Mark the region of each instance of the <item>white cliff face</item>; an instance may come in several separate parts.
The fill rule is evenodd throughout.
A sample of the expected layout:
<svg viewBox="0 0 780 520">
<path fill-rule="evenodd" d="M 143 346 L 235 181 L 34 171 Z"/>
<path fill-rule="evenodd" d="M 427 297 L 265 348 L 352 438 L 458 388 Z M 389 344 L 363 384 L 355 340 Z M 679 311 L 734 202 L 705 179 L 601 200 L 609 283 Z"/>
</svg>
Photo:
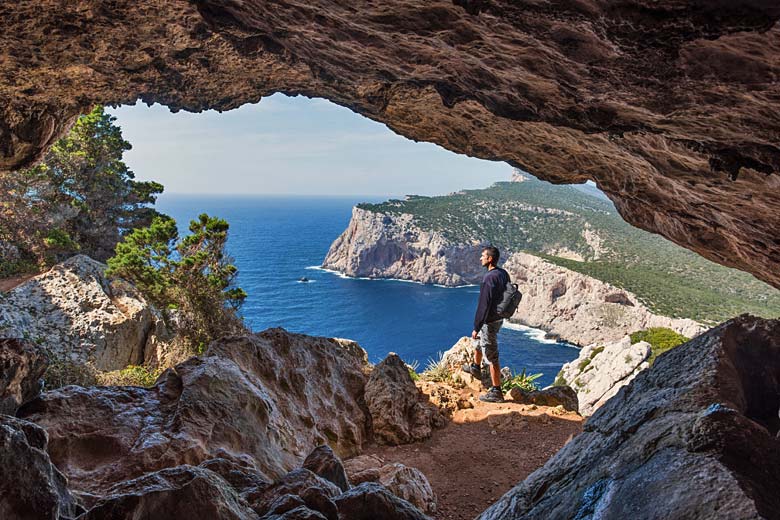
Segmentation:
<svg viewBox="0 0 780 520">
<path fill-rule="evenodd" d="M 512 320 L 528 326 L 539 328 L 559 336 L 563 339 L 580 345 L 601 344 L 617 341 L 627 334 L 652 327 L 665 327 L 691 338 L 707 329 L 700 324 L 690 319 L 675 319 L 656 315 L 640 303 L 634 294 L 587 276 L 553 264 L 531 254 L 517 253 L 510 256 L 504 266 L 523 294 L 523 298 Z"/>
<path fill-rule="evenodd" d="M 604 345 L 591 345 L 581 349 L 580 354 L 574 361 L 564 364 L 559 375 L 558 384 L 565 383 L 577 392 L 580 415 L 590 416 L 603 404 L 617 393 L 619 389 L 626 385 L 641 371 L 649 366 L 646 360 L 651 356 L 651 345 L 645 341 L 631 345 L 630 337 L 626 336 L 620 340 Z"/>
<path fill-rule="evenodd" d="M 91 362 L 98 370 L 114 370 L 143 363 L 146 345 L 159 325 L 154 312 L 135 288 L 121 281 L 108 281 L 104 275 L 106 266 L 84 255 L 77 255 L 20 285 L 6 294 L 0 294 L 0 336 L 27 339 L 58 357 L 76 363 Z"/>
<path fill-rule="evenodd" d="M 351 220 L 346 230 L 334 241 L 323 263 L 324 268 L 336 270 L 353 277 L 391 278 L 453 286 L 478 283 L 485 271 L 478 262 L 482 244 L 454 244 L 437 232 L 425 231 L 416 226 L 411 215 L 405 214 L 392 216 L 368 211 L 355 207 L 353 211 Z"/>
</svg>

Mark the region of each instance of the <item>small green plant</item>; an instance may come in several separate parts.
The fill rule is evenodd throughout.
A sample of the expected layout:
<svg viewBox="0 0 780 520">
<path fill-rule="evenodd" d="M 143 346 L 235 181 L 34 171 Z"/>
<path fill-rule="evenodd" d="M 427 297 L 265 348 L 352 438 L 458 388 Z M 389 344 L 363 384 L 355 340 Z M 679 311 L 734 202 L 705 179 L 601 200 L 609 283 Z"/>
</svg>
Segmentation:
<svg viewBox="0 0 780 520">
<path fill-rule="evenodd" d="M 651 354 L 647 361 L 651 366 L 658 356 L 686 342 L 690 339 L 670 329 L 661 327 L 655 327 L 644 330 L 635 332 L 630 335 L 631 343 L 634 344 L 644 340 L 651 345 Z"/>
<path fill-rule="evenodd" d="M 538 383 L 534 382 L 544 374 L 539 373 L 528 375 L 526 374 L 526 370 L 524 367 L 520 373 L 515 373 L 509 378 L 503 381 L 501 385 L 503 391 L 507 392 L 512 388 L 519 388 L 524 391 L 534 391 L 539 389 Z"/>
<path fill-rule="evenodd" d="M 578 365 L 578 369 L 580 373 L 585 372 L 587 367 L 588 367 L 593 359 L 605 349 L 605 346 L 600 346 L 592 349 L 592 350 L 587 358 L 581 361 Z"/>
<path fill-rule="evenodd" d="M 131 365 L 121 370 L 99 373 L 97 376 L 97 382 L 102 385 L 111 386 L 132 386 L 149 387 L 153 386 L 162 371 L 162 368 L 152 369 L 143 366 Z"/>
<path fill-rule="evenodd" d="M 568 384 L 563 375 L 563 370 L 560 370 L 556 377 L 554 381 L 553 386 L 568 386 Z"/>
<path fill-rule="evenodd" d="M 421 377 L 427 381 L 438 382 L 446 382 L 452 377 L 449 369 L 443 359 L 443 352 L 438 351 L 436 360 L 430 358 L 425 370 L 422 372 Z"/>
<path fill-rule="evenodd" d="M 406 365 L 409 372 L 410 376 L 413 381 L 417 381 L 420 380 L 420 376 L 417 372 L 417 370 L 419 366 L 419 362 L 418 360 L 414 360 L 411 364 Z"/>
</svg>

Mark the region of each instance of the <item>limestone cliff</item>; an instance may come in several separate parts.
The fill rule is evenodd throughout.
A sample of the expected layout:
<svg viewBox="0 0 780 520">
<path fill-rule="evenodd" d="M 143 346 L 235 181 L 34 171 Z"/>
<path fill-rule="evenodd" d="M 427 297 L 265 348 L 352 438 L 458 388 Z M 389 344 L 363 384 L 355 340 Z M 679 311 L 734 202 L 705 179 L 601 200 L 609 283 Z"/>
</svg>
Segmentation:
<svg viewBox="0 0 780 520">
<path fill-rule="evenodd" d="M 510 256 L 504 265 L 513 280 L 519 287 L 524 296 L 512 320 L 531 327 L 540 328 L 571 342 L 584 345 L 617 341 L 629 333 L 651 327 L 662 327 L 669 328 L 688 337 L 696 336 L 705 330 L 704 326 L 690 319 L 675 319 L 654 314 L 638 300 L 634 294 L 598 280 L 553 264 L 541 258 L 525 253 L 517 253 Z"/>
<path fill-rule="evenodd" d="M 323 262 L 323 268 L 336 270 L 354 277 L 391 278 L 452 286 L 476 283 L 482 278 L 482 267 L 475 260 L 479 255 L 480 244 L 454 244 L 438 232 L 423 230 L 414 223 L 411 215 L 392 216 L 368 211 L 355 206 L 349 226 L 332 244 Z"/>
<path fill-rule="evenodd" d="M 697 336 L 705 328 L 693 320 L 668 318 L 654 314 L 631 293 L 590 277 L 553 264 L 531 254 L 517 253 L 510 256 L 504 265 L 525 296 L 512 321 L 545 330 L 566 340 L 581 345 L 615 341 L 632 332 L 650 327 L 667 327 L 689 337 Z M 346 230 L 333 243 L 323 263 L 323 267 L 358 277 L 391 278 L 453 286 L 480 282 L 484 272 L 478 261 L 482 244 L 456 244 L 438 232 L 421 229 L 409 214 L 393 215 L 373 212 L 356 207 Z"/>
</svg>

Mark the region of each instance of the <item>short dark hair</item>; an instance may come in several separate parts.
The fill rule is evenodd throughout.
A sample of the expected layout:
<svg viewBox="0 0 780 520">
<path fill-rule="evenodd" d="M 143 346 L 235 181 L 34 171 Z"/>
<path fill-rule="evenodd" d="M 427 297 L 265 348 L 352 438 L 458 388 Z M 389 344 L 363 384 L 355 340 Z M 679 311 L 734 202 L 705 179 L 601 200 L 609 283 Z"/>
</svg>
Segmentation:
<svg viewBox="0 0 780 520">
<path fill-rule="evenodd" d="M 492 246 L 487 246 L 483 248 L 483 251 L 487 252 L 488 254 L 492 259 L 492 261 L 493 265 L 497 265 L 499 261 L 500 255 L 499 249 L 495 247 L 491 245 Z"/>
</svg>

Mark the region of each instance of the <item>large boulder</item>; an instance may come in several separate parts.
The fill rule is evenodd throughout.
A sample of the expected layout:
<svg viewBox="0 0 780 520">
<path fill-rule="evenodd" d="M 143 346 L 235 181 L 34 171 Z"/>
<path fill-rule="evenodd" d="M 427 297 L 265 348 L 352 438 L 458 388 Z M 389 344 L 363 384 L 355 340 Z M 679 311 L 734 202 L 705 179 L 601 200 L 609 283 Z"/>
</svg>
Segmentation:
<svg viewBox="0 0 780 520">
<path fill-rule="evenodd" d="M 329 520 L 339 520 L 339 514 L 334 499 L 343 493 L 335 484 L 318 476 L 309 470 L 301 468 L 292 471 L 270 486 L 257 493 L 248 495 L 247 499 L 251 504 L 254 510 L 261 515 L 282 513 L 302 505 L 309 509 L 317 512 Z"/>
<path fill-rule="evenodd" d="M 46 355 L 32 344 L 24 340 L 4 338 L 0 340 L 0 414 L 14 415 L 20 405 L 36 397 L 40 392 L 42 385 L 42 377 L 48 364 L 48 359 Z"/>
<path fill-rule="evenodd" d="M 376 482 L 387 488 L 390 492 L 414 505 L 422 511 L 432 514 L 436 512 L 437 508 L 436 496 L 426 476 L 418 469 L 398 463 L 392 463 L 386 464 L 384 460 L 375 455 L 362 455 L 345 461 L 345 466 L 351 482 L 356 485 L 366 482 Z"/>
<path fill-rule="evenodd" d="M 77 255 L 14 288 L 0 300 L 0 337 L 26 338 L 49 351 L 53 361 L 81 365 L 88 362 L 100 370 L 114 370 L 143 363 L 146 345 L 155 326 L 155 314 L 138 291 L 129 284 L 120 280 L 108 280 L 105 275 L 106 266 L 84 255 Z"/>
<path fill-rule="evenodd" d="M 323 445 L 316 448 L 306 457 L 303 464 L 303 468 L 310 470 L 319 476 L 333 483 L 343 491 L 349 489 L 350 485 L 342 462 L 329 446 Z"/>
<path fill-rule="evenodd" d="M 410 375 L 408 368 L 398 355 L 391 353 L 383 361 L 374 368 L 365 388 L 365 400 L 371 415 L 375 440 L 380 443 L 395 445 L 409 443 L 426 439 L 431 435 L 433 428 L 444 425 L 444 419 L 437 408 L 431 405 L 415 385 Z"/>
<path fill-rule="evenodd" d="M 270 329 L 256 335 L 231 337 L 212 343 L 204 356 L 188 360 L 165 372 L 151 388 L 123 387 L 65 387 L 45 394 L 18 410 L 19 415 L 44 427 L 49 434 L 51 459 L 70 479 L 72 489 L 101 496 L 116 482 L 136 478 L 146 473 L 183 464 L 196 464 L 212 458 L 222 458 L 252 469 L 265 480 L 272 481 L 298 466 L 315 447 L 327 442 L 341 457 L 358 453 L 368 434 L 368 415 L 362 404 L 368 366 L 366 353 L 354 342 L 292 334 L 280 329 Z"/>
<path fill-rule="evenodd" d="M 568 518 L 600 518 L 605 520 L 628 518 L 700 519 L 777 518 L 780 506 L 780 442 L 776 436 L 780 430 L 780 320 L 766 320 L 745 315 L 735 318 L 658 357 L 653 366 L 637 375 L 585 423 L 584 430 L 545 464 L 479 516 L 481 520 Z"/>
<path fill-rule="evenodd" d="M 647 360 L 651 354 L 651 347 L 649 343 L 642 341 L 632 345 L 629 335 L 618 341 L 603 345 L 590 345 L 581 349 L 577 358 L 569 363 L 564 364 L 556 380 L 556 384 L 569 386 L 576 391 L 579 404 L 579 412 L 584 416 L 590 416 L 601 406 L 617 393 L 619 389 L 626 385 L 637 376 L 637 374 L 649 366 Z"/>
<path fill-rule="evenodd" d="M 365 482 L 353 488 L 336 498 L 336 503 L 339 512 L 340 518 L 352 520 L 425 520 L 429 518 L 412 504 L 396 496 L 379 483 Z"/>
<path fill-rule="evenodd" d="M 205 518 L 217 520 L 253 520 L 258 516 L 226 481 L 210 470 L 186 465 L 168 468 L 120 483 L 112 487 L 102 499 L 83 516 L 79 520 L 132 520 L 142 518 L 156 519 L 171 518 Z"/>
<path fill-rule="evenodd" d="M 52 463 L 47 452 L 47 436 L 42 428 L 32 423 L 6 415 L 0 415 L 0 518 L 20 520 L 57 520 L 61 518 L 73 518 L 83 510 L 67 488 L 67 480 Z"/>
</svg>

